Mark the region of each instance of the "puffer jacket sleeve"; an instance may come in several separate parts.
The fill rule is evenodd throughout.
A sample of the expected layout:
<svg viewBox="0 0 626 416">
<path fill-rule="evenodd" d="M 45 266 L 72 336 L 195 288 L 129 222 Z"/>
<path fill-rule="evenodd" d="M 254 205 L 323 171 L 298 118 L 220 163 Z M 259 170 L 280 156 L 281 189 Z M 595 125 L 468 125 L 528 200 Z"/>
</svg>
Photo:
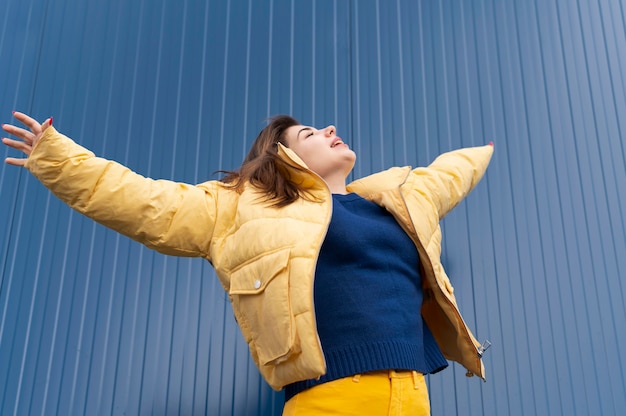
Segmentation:
<svg viewBox="0 0 626 416">
<path fill-rule="evenodd" d="M 428 167 L 415 168 L 412 172 L 415 180 L 419 185 L 416 189 L 430 199 L 430 203 L 436 208 L 441 219 L 463 200 L 477 184 L 483 176 L 490 161 L 493 151 L 493 145 L 486 145 L 477 147 L 465 148 L 445 153 L 436 158 Z"/>
<path fill-rule="evenodd" d="M 171 255 L 209 258 L 209 247 L 216 219 L 216 207 L 217 183 L 209 182 L 196 186 L 169 181 L 146 178 L 115 162 L 97 157 L 91 152 L 49 126 L 31 153 L 25 166 L 28 170 L 60 199 L 81 213 L 114 230 L 160 252 Z"/>
</svg>

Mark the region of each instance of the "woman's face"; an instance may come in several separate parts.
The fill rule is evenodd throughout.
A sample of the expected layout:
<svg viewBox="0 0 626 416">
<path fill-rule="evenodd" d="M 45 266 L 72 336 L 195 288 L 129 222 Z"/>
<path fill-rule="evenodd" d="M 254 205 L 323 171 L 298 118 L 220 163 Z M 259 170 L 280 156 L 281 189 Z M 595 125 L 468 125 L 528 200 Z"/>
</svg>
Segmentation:
<svg viewBox="0 0 626 416">
<path fill-rule="evenodd" d="M 336 133 L 335 127 L 331 125 L 323 129 L 317 129 L 307 126 L 300 125 L 289 127 L 285 133 L 285 139 L 288 147 L 296 153 L 306 164 L 309 168 L 323 178 L 328 179 L 333 176 L 340 175 L 345 179 L 352 169 L 356 159 L 356 154 L 342 140 Z"/>
</svg>

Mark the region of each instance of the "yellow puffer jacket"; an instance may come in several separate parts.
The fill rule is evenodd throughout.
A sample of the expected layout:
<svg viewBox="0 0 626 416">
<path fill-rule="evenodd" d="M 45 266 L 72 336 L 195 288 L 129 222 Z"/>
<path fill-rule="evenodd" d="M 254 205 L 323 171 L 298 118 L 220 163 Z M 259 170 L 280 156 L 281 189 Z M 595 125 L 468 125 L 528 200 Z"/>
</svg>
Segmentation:
<svg viewBox="0 0 626 416">
<path fill-rule="evenodd" d="M 292 382 L 319 377 L 326 372 L 324 355 L 317 334 L 313 295 L 313 281 L 318 253 L 326 233 L 332 210 L 332 199 L 325 183 L 314 173 L 293 172 L 299 179 L 321 202 L 312 202 L 301 199 L 287 207 L 275 208 L 262 204 L 262 196 L 250 186 L 238 194 L 218 181 L 210 181 L 195 186 L 168 181 L 145 178 L 114 162 L 100 158 L 50 127 L 32 151 L 26 166 L 40 181 L 62 200 L 81 213 L 160 252 L 171 255 L 203 257 L 212 263 L 224 288 L 229 294 L 236 318 L 255 362 L 268 383 L 277 390 Z M 439 220 L 464 198 L 479 181 L 486 169 L 493 151 L 491 145 L 459 150 L 441 155 L 427 168 L 393 168 L 351 183 L 347 189 L 384 207 L 390 211 L 414 241 L 420 256 L 424 289 L 424 299 L 421 312 L 446 358 L 459 362 L 470 372 L 484 378 L 484 369 L 478 350 L 479 344 L 465 324 L 458 310 L 452 287 L 440 261 L 441 235 Z M 279 145 L 279 154 L 291 164 L 305 166 L 299 157 L 289 149 Z"/>
</svg>

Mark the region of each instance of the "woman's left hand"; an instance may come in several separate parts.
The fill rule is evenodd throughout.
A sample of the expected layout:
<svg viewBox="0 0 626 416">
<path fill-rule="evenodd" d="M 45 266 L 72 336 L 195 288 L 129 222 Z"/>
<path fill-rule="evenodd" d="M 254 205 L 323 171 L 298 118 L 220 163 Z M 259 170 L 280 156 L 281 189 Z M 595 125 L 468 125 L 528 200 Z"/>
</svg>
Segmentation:
<svg viewBox="0 0 626 416">
<path fill-rule="evenodd" d="M 23 152 L 28 156 L 47 128 L 52 125 L 53 119 L 49 118 L 44 123 L 40 123 L 34 119 L 23 113 L 17 112 L 13 112 L 14 117 L 25 125 L 28 129 L 22 128 L 8 124 L 3 124 L 2 129 L 8 133 L 21 139 L 17 140 L 6 138 L 2 138 L 3 144 L 15 149 Z M 28 158 L 14 158 L 10 157 L 5 159 L 6 164 L 17 166 L 24 166 Z"/>
</svg>

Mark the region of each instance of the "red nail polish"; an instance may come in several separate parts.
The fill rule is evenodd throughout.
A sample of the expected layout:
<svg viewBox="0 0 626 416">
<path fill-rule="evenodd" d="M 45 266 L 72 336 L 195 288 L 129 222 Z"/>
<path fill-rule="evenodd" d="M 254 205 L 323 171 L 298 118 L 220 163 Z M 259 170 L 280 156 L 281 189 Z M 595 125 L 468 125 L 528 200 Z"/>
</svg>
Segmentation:
<svg viewBox="0 0 626 416">
<path fill-rule="evenodd" d="M 53 117 L 49 117 L 51 118 L 48 120 L 50 120 L 49 125 L 52 126 L 53 122 Z"/>
<path fill-rule="evenodd" d="M 488 144 L 493 147 L 494 145 L 493 141 L 492 141 Z"/>
<path fill-rule="evenodd" d="M 15 114 L 17 112 L 14 110 L 13 109 L 12 114 Z"/>
</svg>

